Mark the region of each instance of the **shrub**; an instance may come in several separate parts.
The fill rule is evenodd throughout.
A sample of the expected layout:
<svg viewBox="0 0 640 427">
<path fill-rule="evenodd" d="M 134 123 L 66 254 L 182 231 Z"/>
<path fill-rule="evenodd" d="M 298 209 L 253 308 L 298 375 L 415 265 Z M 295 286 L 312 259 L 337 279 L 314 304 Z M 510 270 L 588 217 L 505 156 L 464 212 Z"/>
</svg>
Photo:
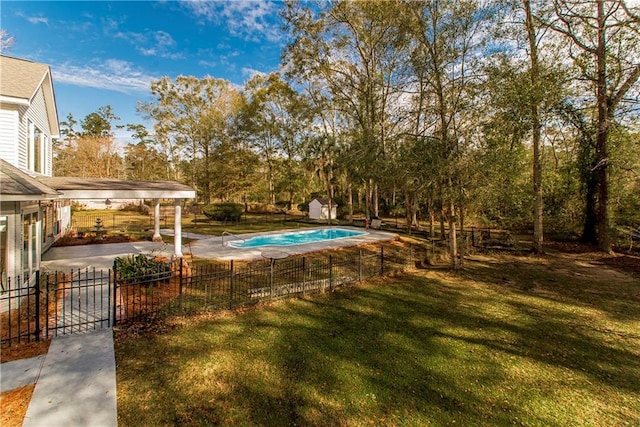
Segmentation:
<svg viewBox="0 0 640 427">
<path fill-rule="evenodd" d="M 241 204 L 235 203 L 218 203 L 216 204 L 212 204 L 207 206 L 203 209 L 203 213 L 207 218 L 219 221 L 239 221 L 242 215 L 245 207 Z"/>
<path fill-rule="evenodd" d="M 305 202 L 297 205 L 298 210 L 302 212 L 308 212 L 309 210 L 309 202 Z"/>
<path fill-rule="evenodd" d="M 164 258 L 158 258 L 150 255 L 142 254 L 131 254 L 123 257 L 116 257 L 114 260 L 114 265 L 117 271 L 118 276 L 117 278 L 126 284 L 139 283 L 146 283 L 150 285 L 157 281 L 169 279 L 171 270 L 169 265 Z"/>
<path fill-rule="evenodd" d="M 151 209 L 150 207 L 145 204 L 137 203 L 132 203 L 130 202 L 120 207 L 119 211 L 136 212 L 142 214 L 148 215 Z"/>
</svg>

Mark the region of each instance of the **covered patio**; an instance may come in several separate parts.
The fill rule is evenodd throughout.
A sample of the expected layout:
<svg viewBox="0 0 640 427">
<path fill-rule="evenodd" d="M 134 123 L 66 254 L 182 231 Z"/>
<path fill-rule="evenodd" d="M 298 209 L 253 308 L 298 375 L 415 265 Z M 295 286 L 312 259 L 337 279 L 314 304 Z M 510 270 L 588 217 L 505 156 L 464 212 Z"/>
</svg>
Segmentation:
<svg viewBox="0 0 640 427">
<path fill-rule="evenodd" d="M 39 181 L 58 192 L 61 199 L 74 200 L 117 199 L 154 199 L 154 228 L 153 241 L 158 242 L 162 241 L 160 233 L 160 199 L 173 199 L 174 209 L 174 256 L 182 258 L 182 230 L 181 226 L 182 214 L 182 203 L 184 199 L 194 199 L 196 195 L 195 190 L 188 186 L 174 181 L 128 181 L 113 179 L 65 177 L 40 177 Z"/>
</svg>

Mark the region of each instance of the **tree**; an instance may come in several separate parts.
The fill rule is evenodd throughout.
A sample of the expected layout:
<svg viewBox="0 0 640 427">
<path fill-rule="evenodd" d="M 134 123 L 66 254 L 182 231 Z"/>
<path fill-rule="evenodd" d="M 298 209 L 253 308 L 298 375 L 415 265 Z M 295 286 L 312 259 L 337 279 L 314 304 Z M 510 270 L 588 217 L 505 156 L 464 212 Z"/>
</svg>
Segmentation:
<svg viewBox="0 0 640 427">
<path fill-rule="evenodd" d="M 579 78 L 589 84 L 583 89 L 593 94 L 596 121 L 595 132 L 595 162 L 593 166 L 594 178 L 593 182 L 596 189 L 597 199 L 595 212 L 590 211 L 587 203 L 585 223 L 584 239 L 596 244 L 600 250 L 611 253 L 610 214 L 610 176 L 611 164 L 609 135 L 617 115 L 622 112 L 622 107 L 630 102 L 626 97 L 629 92 L 638 91 L 636 84 L 640 76 L 640 64 L 638 60 L 640 53 L 640 45 L 637 41 L 640 36 L 640 15 L 637 9 L 628 8 L 624 1 L 614 1 L 596 0 L 591 1 L 563 0 L 554 0 L 553 5 L 555 20 L 545 22 L 548 26 L 564 37 L 569 43 L 568 52 L 579 72 Z"/>
<path fill-rule="evenodd" d="M 157 180 L 170 179 L 167 168 L 168 164 L 166 157 L 155 148 L 155 142 L 144 125 L 138 124 L 127 124 L 127 130 L 132 133 L 132 138 L 138 142 L 125 145 L 125 157 L 124 159 L 127 171 L 127 179 L 138 180 Z"/>
<path fill-rule="evenodd" d="M 457 239 L 457 216 L 460 212 L 459 199 L 463 183 L 459 161 L 464 151 L 462 144 L 469 140 L 459 131 L 463 128 L 459 122 L 470 104 L 472 94 L 471 90 L 477 82 L 477 75 L 473 72 L 474 56 L 481 53 L 483 25 L 488 25 L 488 10 L 481 10 L 475 1 L 438 1 L 426 0 L 419 2 L 406 2 L 402 16 L 406 21 L 415 43 L 411 63 L 417 74 L 425 77 L 424 84 L 428 85 L 429 93 L 432 98 L 431 107 L 434 118 L 432 130 L 434 144 L 432 149 L 438 153 L 438 165 L 440 169 L 439 185 L 443 194 L 443 206 L 448 223 L 449 235 L 449 246 L 452 268 L 457 269 L 459 265 L 459 259 Z"/>
<path fill-rule="evenodd" d="M 292 40 L 284 54 L 289 67 L 288 75 L 302 84 L 313 99 L 319 99 L 317 94 L 330 103 L 330 109 L 341 113 L 352 130 L 348 150 L 352 165 L 361 165 L 358 178 L 367 186 L 367 215 L 377 215 L 378 200 L 377 193 L 378 183 L 385 179 L 389 156 L 389 143 L 393 140 L 394 128 L 390 108 L 401 87 L 401 74 L 396 72 L 402 60 L 403 33 L 391 18 L 396 11 L 397 2 L 352 1 L 334 1 L 315 8 L 301 6 L 297 3 L 289 2 L 284 16 L 291 29 Z M 315 141 L 337 142 L 326 133 Z M 303 82 L 314 82 L 310 86 Z"/>
<path fill-rule="evenodd" d="M 61 134 L 65 137 L 62 143 L 58 143 L 55 148 L 56 163 L 54 161 L 54 174 L 64 176 L 112 178 L 124 178 L 125 173 L 122 158 L 120 154 L 112 132 L 112 121 L 117 119 L 110 106 L 99 108 L 97 112 L 90 113 L 80 122 L 82 130 L 77 132 L 76 127 L 78 123 L 70 113 L 65 121 L 61 122 Z"/>
<path fill-rule="evenodd" d="M 112 126 L 113 122 L 120 119 L 114 114 L 111 105 L 98 107 L 98 110 L 87 115 L 80 123 L 83 130 L 80 136 L 105 137 L 113 137 L 113 131 Z"/>
<path fill-rule="evenodd" d="M 309 107 L 303 104 L 303 98 L 288 85 L 277 72 L 268 75 L 260 74 L 254 75 L 246 84 L 247 109 L 244 114 L 247 136 L 251 141 L 266 163 L 270 203 L 275 204 L 277 175 L 281 177 L 281 185 L 289 195 L 288 200 L 289 207 L 295 205 L 295 197 L 301 186 L 299 162 L 300 147 L 308 122 L 308 115 Z M 278 169 L 277 164 L 279 158 L 283 158 L 283 167 Z"/>
<path fill-rule="evenodd" d="M 237 89 L 228 81 L 207 77 L 201 79 L 191 76 L 178 76 L 174 81 L 167 77 L 151 83 L 152 95 L 156 97 L 155 101 L 139 105 L 138 110 L 154 121 L 155 136 L 166 148 L 173 163 L 180 163 L 181 158 L 189 161 L 188 175 L 191 184 L 206 203 L 210 203 L 214 164 L 211 160 L 215 149 L 230 138 L 241 104 L 241 97 Z"/>
</svg>

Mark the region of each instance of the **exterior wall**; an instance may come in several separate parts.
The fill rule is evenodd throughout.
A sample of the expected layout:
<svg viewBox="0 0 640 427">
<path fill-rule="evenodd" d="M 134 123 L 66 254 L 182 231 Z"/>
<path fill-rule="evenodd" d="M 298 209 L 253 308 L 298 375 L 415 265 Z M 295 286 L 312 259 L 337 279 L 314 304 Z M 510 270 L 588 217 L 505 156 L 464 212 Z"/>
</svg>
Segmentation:
<svg viewBox="0 0 640 427">
<path fill-rule="evenodd" d="M 32 147 L 29 151 L 30 136 L 34 125 L 40 132 L 40 139 L 34 142 L 40 144 L 40 164 L 42 165 L 40 175 L 52 176 L 53 167 L 53 142 L 51 137 L 44 95 L 41 87 L 34 97 L 30 106 L 2 103 L 0 110 L 0 157 L 17 167 L 23 170 L 33 171 L 33 162 L 28 161 L 28 153 L 37 151 Z"/>
<path fill-rule="evenodd" d="M 35 141 L 41 145 L 41 162 L 43 162 L 43 166 L 40 174 L 47 176 L 52 176 L 52 142 L 45 101 L 42 87 L 40 87 L 33 98 L 30 106 L 25 115 L 25 129 L 29 121 L 33 123 L 41 132 L 42 141 Z M 29 140 L 28 135 L 29 129 L 27 129 L 26 139 L 25 144 Z"/>
<path fill-rule="evenodd" d="M 314 200 L 309 203 L 309 218 L 312 219 L 321 219 L 321 213 L 322 215 L 321 208 L 322 207 L 321 203 L 314 199 Z"/>
<path fill-rule="evenodd" d="M 16 166 L 24 170 L 28 169 L 27 154 L 27 140 L 28 138 L 27 125 L 25 117 L 28 108 L 25 106 L 19 106 L 18 109 L 19 113 L 18 136 L 17 146 L 18 152 L 18 160 Z"/>
<path fill-rule="evenodd" d="M 18 144 L 17 144 L 19 132 L 19 111 L 14 105 L 2 104 L 0 111 L 0 157 L 10 163 L 17 166 L 18 162 Z"/>
<path fill-rule="evenodd" d="M 309 205 L 309 219 L 329 219 L 329 209 L 328 205 L 323 205 L 315 198 Z M 337 219 L 337 205 L 332 205 L 332 212 L 331 219 Z"/>
</svg>

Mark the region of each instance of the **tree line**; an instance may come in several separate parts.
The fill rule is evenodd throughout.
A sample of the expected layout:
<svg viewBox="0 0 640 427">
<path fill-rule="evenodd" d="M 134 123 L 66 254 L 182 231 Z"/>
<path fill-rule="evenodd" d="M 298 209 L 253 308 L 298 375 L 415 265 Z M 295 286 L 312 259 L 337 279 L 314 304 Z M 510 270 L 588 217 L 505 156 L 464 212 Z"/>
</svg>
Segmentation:
<svg viewBox="0 0 640 427">
<path fill-rule="evenodd" d="M 405 215 L 408 229 L 425 219 L 432 233 L 446 234 L 453 267 L 459 263 L 457 233 L 470 220 L 503 227 L 532 227 L 536 251 L 542 251 L 544 230 L 577 232 L 584 241 L 610 252 L 616 223 L 637 226 L 640 221 L 640 137 L 639 104 L 640 12 L 623 1 L 585 0 L 505 0 L 335 1 L 317 3 L 286 1 L 282 13 L 288 44 L 282 53 L 281 72 L 255 75 L 240 87 L 213 77 L 166 77 L 151 83 L 152 102 L 138 104 L 138 111 L 152 126 L 128 125 L 136 141 L 117 153 L 111 127 L 116 118 L 110 106 L 103 107 L 77 124 L 71 115 L 62 124 L 64 137 L 56 148 L 56 175 L 109 176 L 132 179 L 166 179 L 183 181 L 197 190 L 199 202 L 224 201 L 279 203 L 292 207 L 318 193 L 339 206 L 347 219 L 359 212 L 371 218 L 391 214 Z"/>
</svg>

